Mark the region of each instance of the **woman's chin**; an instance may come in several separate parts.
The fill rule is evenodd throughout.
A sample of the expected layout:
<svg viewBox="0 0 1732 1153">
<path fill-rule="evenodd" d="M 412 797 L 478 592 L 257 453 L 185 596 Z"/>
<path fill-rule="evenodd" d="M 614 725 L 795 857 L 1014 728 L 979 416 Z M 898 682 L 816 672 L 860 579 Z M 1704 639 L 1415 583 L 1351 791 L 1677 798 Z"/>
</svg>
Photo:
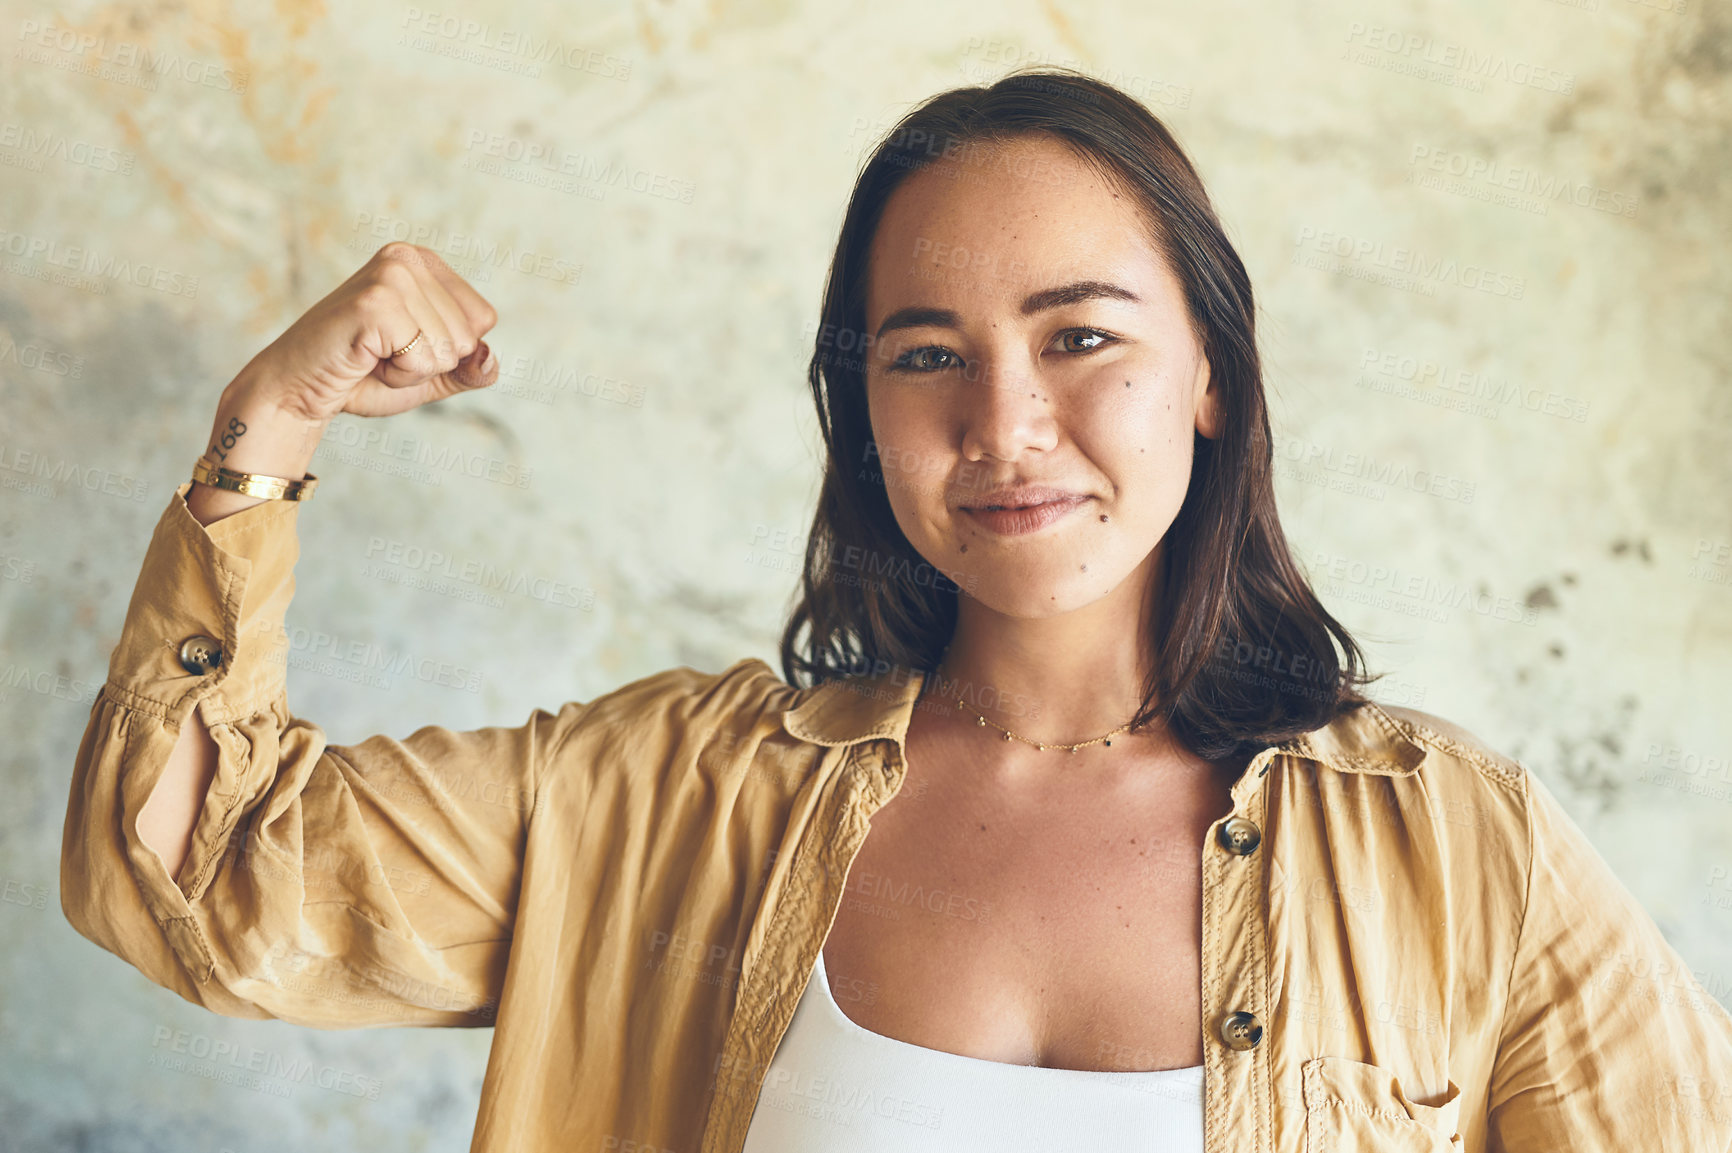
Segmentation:
<svg viewBox="0 0 1732 1153">
<path fill-rule="evenodd" d="M 1110 594 L 1119 582 L 1091 580 L 1086 575 L 1024 572 L 1014 573 L 971 573 L 973 584 L 958 582 L 965 598 L 1004 617 L 1023 619 L 1046 619 L 1063 615 L 1089 605 Z"/>
</svg>

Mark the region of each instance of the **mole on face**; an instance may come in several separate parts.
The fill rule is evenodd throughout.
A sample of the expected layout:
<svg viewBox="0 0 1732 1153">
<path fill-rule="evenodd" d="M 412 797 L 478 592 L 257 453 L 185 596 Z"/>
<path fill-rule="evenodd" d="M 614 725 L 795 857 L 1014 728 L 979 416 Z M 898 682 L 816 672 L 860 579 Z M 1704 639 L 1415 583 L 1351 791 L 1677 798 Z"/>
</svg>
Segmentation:
<svg viewBox="0 0 1732 1153">
<path fill-rule="evenodd" d="M 967 544 L 960 544 L 960 552 L 966 553 L 968 548 Z"/>
<path fill-rule="evenodd" d="M 1103 523 L 1108 521 L 1108 514 L 1100 514 L 1099 520 Z"/>
</svg>

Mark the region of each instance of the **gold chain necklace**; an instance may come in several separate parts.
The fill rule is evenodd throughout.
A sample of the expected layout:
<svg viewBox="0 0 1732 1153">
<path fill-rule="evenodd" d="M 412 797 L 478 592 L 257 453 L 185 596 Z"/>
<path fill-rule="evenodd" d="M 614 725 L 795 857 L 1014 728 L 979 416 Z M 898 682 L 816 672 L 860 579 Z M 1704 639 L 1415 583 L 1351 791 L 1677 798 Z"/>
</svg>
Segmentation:
<svg viewBox="0 0 1732 1153">
<path fill-rule="evenodd" d="M 959 697 L 956 702 L 957 709 L 974 715 L 978 726 L 990 726 L 1000 730 L 1005 740 L 1016 740 L 1033 746 L 1042 751 L 1051 748 L 1062 748 L 1074 753 L 1080 748 L 1098 744 L 1111 745 L 1111 737 L 1129 729 L 1131 721 L 1109 732 L 1090 740 L 1068 745 L 1062 742 L 1046 743 L 1033 741 L 1016 734 L 1008 729 L 989 720 L 974 710 L 968 709 L 963 699 Z"/>
</svg>

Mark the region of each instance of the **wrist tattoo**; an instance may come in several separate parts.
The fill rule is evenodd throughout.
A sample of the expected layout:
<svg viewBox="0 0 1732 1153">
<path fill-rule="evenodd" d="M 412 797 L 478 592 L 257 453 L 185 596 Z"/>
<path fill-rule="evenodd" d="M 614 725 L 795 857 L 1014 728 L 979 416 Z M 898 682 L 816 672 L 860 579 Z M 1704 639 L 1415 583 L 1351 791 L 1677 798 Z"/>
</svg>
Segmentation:
<svg viewBox="0 0 1732 1153">
<path fill-rule="evenodd" d="M 216 444 L 213 444 L 210 450 L 218 462 L 223 462 L 238 440 L 246 431 L 246 424 L 235 417 L 231 417 L 228 426 Z"/>
</svg>

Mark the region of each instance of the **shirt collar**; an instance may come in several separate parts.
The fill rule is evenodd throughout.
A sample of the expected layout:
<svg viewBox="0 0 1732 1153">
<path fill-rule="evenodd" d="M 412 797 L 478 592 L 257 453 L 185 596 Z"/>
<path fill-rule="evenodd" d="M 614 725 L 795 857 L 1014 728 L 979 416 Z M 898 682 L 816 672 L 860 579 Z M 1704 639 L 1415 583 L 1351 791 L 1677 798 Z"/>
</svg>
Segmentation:
<svg viewBox="0 0 1732 1153">
<path fill-rule="evenodd" d="M 877 739 L 890 739 L 902 746 L 924 676 L 919 670 L 895 668 L 885 673 L 829 681 L 804 691 L 800 703 L 781 714 L 784 727 L 794 737 L 824 746 L 846 746 Z M 1277 752 L 1313 760 L 1337 771 L 1385 775 L 1405 775 L 1414 771 L 1427 754 L 1388 713 L 1374 702 L 1342 714 L 1324 726 L 1276 746 Z"/>
</svg>

